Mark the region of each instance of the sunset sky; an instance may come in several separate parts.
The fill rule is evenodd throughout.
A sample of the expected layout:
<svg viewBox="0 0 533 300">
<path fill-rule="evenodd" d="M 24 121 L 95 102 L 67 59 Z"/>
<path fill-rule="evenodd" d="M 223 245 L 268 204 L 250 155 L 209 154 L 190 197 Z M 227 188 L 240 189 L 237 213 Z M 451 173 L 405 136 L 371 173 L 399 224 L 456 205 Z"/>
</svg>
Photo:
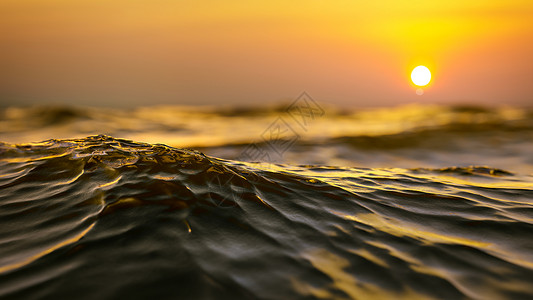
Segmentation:
<svg viewBox="0 0 533 300">
<path fill-rule="evenodd" d="M 463 103 L 529 105 L 533 104 L 533 2 L 494 0 L 400 1 L 396 0 L 374 1 L 248 1 L 92 0 L 0 0 L 0 105 L 68 103 L 86 105 L 130 106 L 161 104 L 198 104 L 251 105 L 294 98 L 304 91 L 320 101 L 343 106 L 374 106 L 412 103 Z M 410 72 L 416 65 L 425 65 L 432 71 L 433 79 L 420 97 L 410 79 Z"/>
</svg>

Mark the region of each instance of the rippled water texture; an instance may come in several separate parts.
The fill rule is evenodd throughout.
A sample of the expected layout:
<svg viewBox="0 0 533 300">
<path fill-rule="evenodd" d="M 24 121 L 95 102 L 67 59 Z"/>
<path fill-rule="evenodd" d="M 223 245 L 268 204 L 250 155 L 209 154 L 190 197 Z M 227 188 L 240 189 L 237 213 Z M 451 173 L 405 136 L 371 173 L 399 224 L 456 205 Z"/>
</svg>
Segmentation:
<svg viewBox="0 0 533 300">
<path fill-rule="evenodd" d="M 513 107 L 491 108 L 487 107 L 416 105 L 369 109 L 342 110 L 324 107 L 324 115 L 314 115 L 303 112 L 287 110 L 288 104 L 276 107 L 238 108 L 160 107 L 143 107 L 126 110 L 116 110 L 104 108 L 50 107 L 20 107 L 0 108 L 0 141 L 12 143 L 38 142 L 49 139 L 69 139 L 101 134 L 151 143 L 161 143 L 180 148 L 193 148 L 211 156 L 234 160 L 258 161 L 288 164 L 308 164 L 381 168 L 385 167 L 414 168 L 425 167 L 436 168 L 477 165 L 488 166 L 522 173 L 533 174 L 533 110 Z M 277 134 L 290 143 L 290 147 L 278 147 L 272 151 L 268 139 Z M 255 143 L 265 155 L 256 155 L 249 160 L 243 154 L 251 143 Z M 279 133 L 270 131 L 274 123 L 281 125 Z"/>
<path fill-rule="evenodd" d="M 533 297 L 533 177 L 486 167 L 452 167 L 439 169 L 353 168 L 259 164 L 217 159 L 195 151 L 135 142 L 103 136 L 93 136 L 84 139 L 54 140 L 31 144 L 0 144 L 0 299 L 174 299 L 227 298 L 300 299 L 436 298 L 516 299 Z"/>
</svg>

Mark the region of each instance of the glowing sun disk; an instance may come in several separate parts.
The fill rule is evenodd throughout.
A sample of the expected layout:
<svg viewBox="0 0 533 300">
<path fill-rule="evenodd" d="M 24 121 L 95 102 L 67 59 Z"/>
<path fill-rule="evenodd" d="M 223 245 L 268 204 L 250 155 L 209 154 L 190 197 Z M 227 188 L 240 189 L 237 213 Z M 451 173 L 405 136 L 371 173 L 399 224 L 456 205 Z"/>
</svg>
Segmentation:
<svg viewBox="0 0 533 300">
<path fill-rule="evenodd" d="M 430 82 L 431 78 L 431 73 L 429 69 L 427 67 L 423 66 L 416 66 L 418 67 L 414 68 L 411 74 L 411 78 L 413 83 L 418 86 L 425 86 Z"/>
</svg>

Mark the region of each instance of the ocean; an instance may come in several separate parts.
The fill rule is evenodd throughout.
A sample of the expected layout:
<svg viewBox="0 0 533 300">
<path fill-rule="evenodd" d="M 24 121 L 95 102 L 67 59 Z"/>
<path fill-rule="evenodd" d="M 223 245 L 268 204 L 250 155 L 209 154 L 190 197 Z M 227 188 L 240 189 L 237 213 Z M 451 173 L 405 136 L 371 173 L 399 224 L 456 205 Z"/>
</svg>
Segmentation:
<svg viewBox="0 0 533 300">
<path fill-rule="evenodd" d="M 475 299 L 533 299 L 533 154 L 533 110 L 514 107 L 414 105 L 396 107 L 343 110 L 307 101 L 305 106 L 292 104 L 267 107 L 192 107 L 164 106 L 123 109 L 84 107 L 7 107 L 0 110 L 0 299 Z"/>
</svg>

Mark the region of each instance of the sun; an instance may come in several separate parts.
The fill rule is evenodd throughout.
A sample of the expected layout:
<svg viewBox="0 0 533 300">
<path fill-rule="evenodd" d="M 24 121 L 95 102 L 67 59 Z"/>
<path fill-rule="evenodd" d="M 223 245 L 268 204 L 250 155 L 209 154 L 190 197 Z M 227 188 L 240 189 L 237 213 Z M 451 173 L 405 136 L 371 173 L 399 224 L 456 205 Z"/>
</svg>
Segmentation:
<svg viewBox="0 0 533 300">
<path fill-rule="evenodd" d="M 413 83 L 418 86 L 425 86 L 430 82 L 431 78 L 431 73 L 429 69 L 426 67 L 421 65 L 414 68 L 411 74 L 411 78 Z"/>
</svg>

